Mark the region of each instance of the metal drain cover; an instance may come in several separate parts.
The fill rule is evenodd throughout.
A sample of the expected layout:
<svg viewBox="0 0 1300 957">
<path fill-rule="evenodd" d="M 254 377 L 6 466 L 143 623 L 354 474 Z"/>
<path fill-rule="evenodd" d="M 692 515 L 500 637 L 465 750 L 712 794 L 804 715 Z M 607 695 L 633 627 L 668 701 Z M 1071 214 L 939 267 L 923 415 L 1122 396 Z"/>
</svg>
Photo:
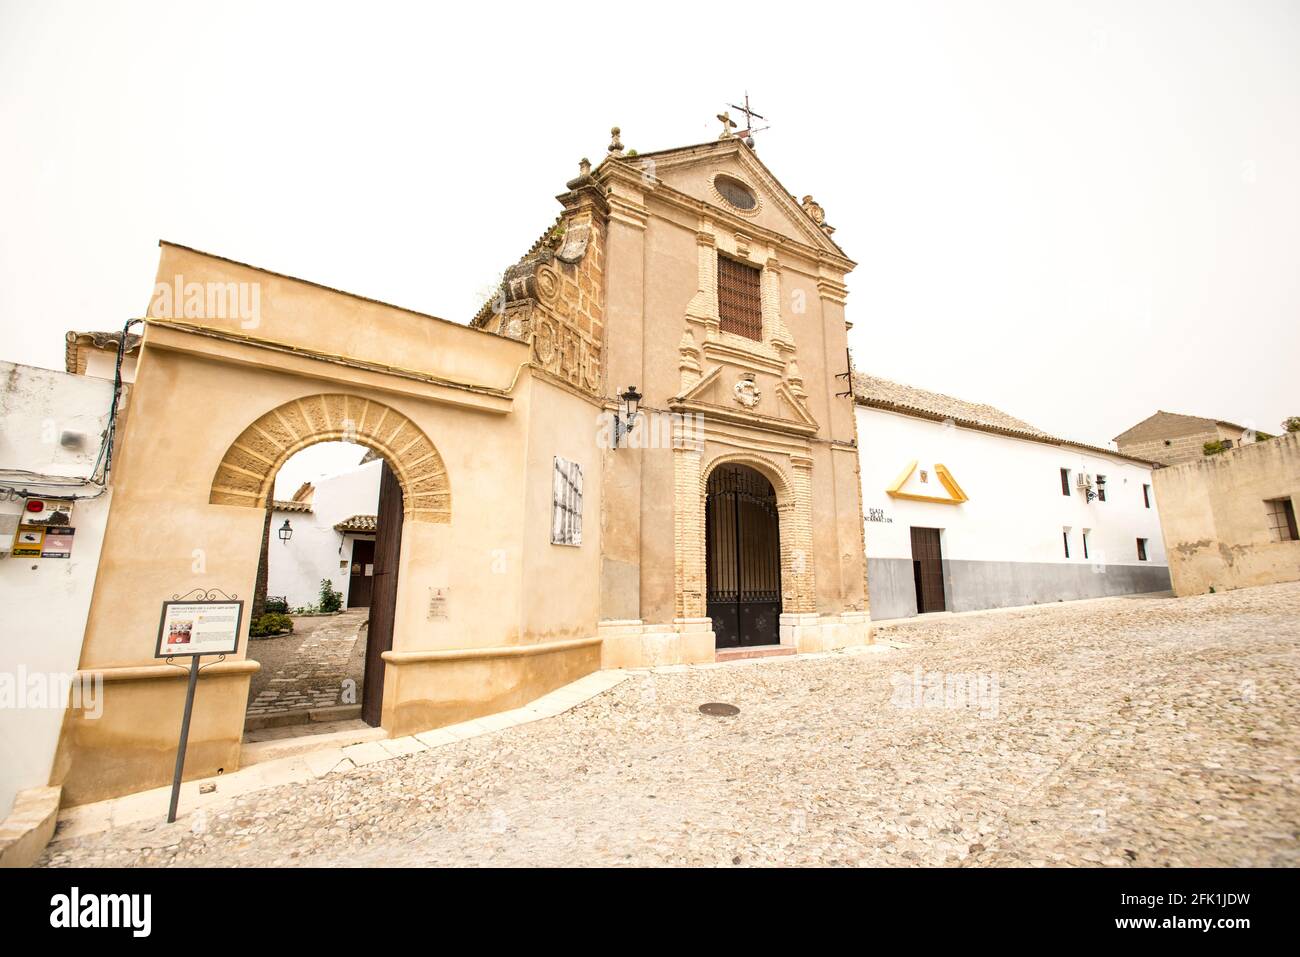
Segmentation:
<svg viewBox="0 0 1300 957">
<path fill-rule="evenodd" d="M 711 702 L 700 705 L 698 710 L 705 715 L 716 716 L 734 716 L 740 714 L 740 709 L 734 705 L 718 702 Z"/>
</svg>

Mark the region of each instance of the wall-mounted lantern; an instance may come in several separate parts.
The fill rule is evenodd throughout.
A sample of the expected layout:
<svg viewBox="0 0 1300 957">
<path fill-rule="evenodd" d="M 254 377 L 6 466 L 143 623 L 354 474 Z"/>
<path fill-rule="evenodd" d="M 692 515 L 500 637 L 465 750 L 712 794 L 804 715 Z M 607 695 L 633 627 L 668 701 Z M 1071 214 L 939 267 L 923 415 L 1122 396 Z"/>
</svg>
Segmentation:
<svg viewBox="0 0 1300 957">
<path fill-rule="evenodd" d="M 279 538 L 283 544 L 287 544 L 293 535 L 293 530 L 288 519 L 286 518 L 283 525 L 279 528 L 277 533 Z"/>
<path fill-rule="evenodd" d="M 618 449 L 621 436 L 631 433 L 635 425 L 639 402 L 643 396 L 637 391 L 635 386 L 629 386 L 619 397 L 622 403 L 622 410 L 614 412 L 613 449 Z"/>
</svg>

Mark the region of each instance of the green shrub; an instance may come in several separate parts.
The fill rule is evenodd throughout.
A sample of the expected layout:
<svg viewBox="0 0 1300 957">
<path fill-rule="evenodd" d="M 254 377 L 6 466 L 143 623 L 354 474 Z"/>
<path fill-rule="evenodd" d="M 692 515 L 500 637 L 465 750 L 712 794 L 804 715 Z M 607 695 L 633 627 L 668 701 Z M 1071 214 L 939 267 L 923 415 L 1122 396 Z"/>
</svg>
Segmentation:
<svg viewBox="0 0 1300 957">
<path fill-rule="evenodd" d="M 291 633 L 293 629 L 293 621 L 287 614 L 272 612 L 268 612 L 253 621 L 250 627 L 250 637 L 263 637 L 285 633 Z"/>
<path fill-rule="evenodd" d="M 264 610 L 268 613 L 274 613 L 287 615 L 290 610 L 286 599 L 283 597 L 268 597 L 265 603 Z"/>
<path fill-rule="evenodd" d="M 329 578 L 321 579 L 320 590 L 320 610 L 324 613 L 332 613 L 337 612 L 341 609 L 343 594 L 334 590 Z"/>
</svg>

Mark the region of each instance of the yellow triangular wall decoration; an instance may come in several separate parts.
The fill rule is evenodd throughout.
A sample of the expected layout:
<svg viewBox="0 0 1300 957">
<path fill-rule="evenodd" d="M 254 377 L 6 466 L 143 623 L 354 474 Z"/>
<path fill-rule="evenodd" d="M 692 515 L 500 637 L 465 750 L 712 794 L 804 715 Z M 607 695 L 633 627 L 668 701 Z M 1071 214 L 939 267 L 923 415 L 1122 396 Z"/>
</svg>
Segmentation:
<svg viewBox="0 0 1300 957">
<path fill-rule="evenodd" d="M 957 505 L 970 500 L 946 467 L 942 464 L 936 463 L 935 472 L 944 488 L 950 494 L 951 498 L 924 495 L 900 491 L 915 471 L 919 462 L 914 458 L 886 490 L 887 494 L 895 498 L 940 504 Z"/>
</svg>

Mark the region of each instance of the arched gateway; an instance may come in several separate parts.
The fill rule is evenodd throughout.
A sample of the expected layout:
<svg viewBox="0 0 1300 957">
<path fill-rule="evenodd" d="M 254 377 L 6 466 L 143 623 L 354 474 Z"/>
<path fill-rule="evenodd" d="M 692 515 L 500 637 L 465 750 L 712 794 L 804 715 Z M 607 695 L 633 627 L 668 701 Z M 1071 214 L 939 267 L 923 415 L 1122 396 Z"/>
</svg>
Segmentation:
<svg viewBox="0 0 1300 957">
<path fill-rule="evenodd" d="M 345 394 L 320 394 L 295 399 L 269 411 L 250 424 L 229 447 L 214 476 L 209 501 L 218 504 L 263 508 L 268 502 L 278 469 L 295 453 L 317 442 L 337 440 L 368 446 L 387 462 L 404 491 L 406 516 L 415 521 L 450 522 L 452 496 L 443 460 L 430 439 L 406 416 L 379 402 Z"/>
<path fill-rule="evenodd" d="M 780 532 L 776 493 L 770 481 L 755 469 L 739 464 L 725 464 L 713 469 L 708 478 L 706 504 L 707 610 L 719 648 L 777 644 L 779 640 L 779 617 L 782 609 Z"/>
</svg>

